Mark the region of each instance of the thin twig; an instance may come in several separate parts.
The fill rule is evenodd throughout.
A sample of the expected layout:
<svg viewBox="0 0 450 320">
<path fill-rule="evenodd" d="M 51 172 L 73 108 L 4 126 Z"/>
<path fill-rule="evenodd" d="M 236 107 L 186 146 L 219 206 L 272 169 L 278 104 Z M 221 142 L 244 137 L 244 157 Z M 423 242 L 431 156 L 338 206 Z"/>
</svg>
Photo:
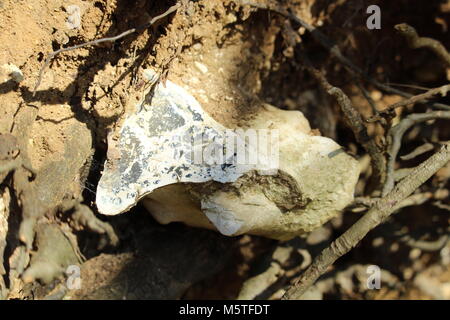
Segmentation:
<svg viewBox="0 0 450 320">
<path fill-rule="evenodd" d="M 387 150 L 386 178 L 382 193 L 382 196 L 384 196 L 390 192 L 393 188 L 395 179 L 394 174 L 394 168 L 397 156 L 400 149 L 403 136 L 407 130 L 416 124 L 430 120 L 437 119 L 450 119 L 450 111 L 433 111 L 433 112 L 417 114 L 409 114 L 406 118 L 402 120 L 396 125 L 389 130 L 387 139 L 388 143 Z"/>
<path fill-rule="evenodd" d="M 407 84 L 401 83 L 389 82 L 390 87 L 391 86 L 395 86 L 408 88 L 425 91 L 431 90 L 433 88 L 420 86 L 419 85 Z"/>
<path fill-rule="evenodd" d="M 282 299 L 299 299 L 313 283 L 339 258 L 348 252 L 362 240 L 367 234 L 370 231 L 387 219 L 391 214 L 397 210 L 401 201 L 409 196 L 440 169 L 450 161 L 450 141 L 447 141 L 439 151 L 421 164 L 407 177 L 398 183 L 396 187 L 385 197 L 380 200 L 362 217 L 343 234 L 334 241 L 329 247 L 322 251 L 319 255 L 301 276 L 287 291 Z"/>
<path fill-rule="evenodd" d="M 422 193 L 417 193 L 410 196 L 401 201 L 399 205 L 398 206 L 397 210 L 403 208 L 413 206 L 417 206 L 421 205 L 425 203 L 433 198 L 433 193 L 431 192 L 424 192 Z"/>
<path fill-rule="evenodd" d="M 408 235 L 403 236 L 400 240 L 409 246 L 413 248 L 415 248 L 419 249 L 423 251 L 432 252 L 441 250 L 447 243 L 449 239 L 449 235 L 447 234 L 443 234 L 445 235 L 442 235 L 437 239 L 433 241 L 421 240 L 417 240 L 412 237 Z"/>
<path fill-rule="evenodd" d="M 425 143 L 420 146 L 414 149 L 413 151 L 406 155 L 400 156 L 400 159 L 404 161 L 412 160 L 413 159 L 421 155 L 434 149 L 434 145 L 431 143 Z"/>
<path fill-rule="evenodd" d="M 450 211 L 450 205 L 444 204 L 440 201 L 437 201 L 433 203 L 433 205 L 440 209 Z"/>
<path fill-rule="evenodd" d="M 419 48 L 428 48 L 435 52 L 436 56 L 437 54 L 447 66 L 450 66 L 450 54 L 442 44 L 438 41 L 434 39 L 426 37 L 420 37 L 415 29 L 411 26 L 405 23 L 403 23 L 395 26 L 394 28 L 403 36 L 404 36 L 407 41 L 409 46 L 414 49 Z"/>
<path fill-rule="evenodd" d="M 101 43 L 108 42 L 114 42 L 138 31 L 145 29 L 149 27 L 159 20 L 176 11 L 180 7 L 180 3 L 177 3 L 169 8 L 168 10 L 161 14 L 152 18 L 149 22 L 141 26 L 127 30 L 118 35 L 111 37 L 107 37 L 94 40 L 90 41 L 70 47 L 62 48 L 49 54 L 40 70 L 39 74 L 38 79 L 33 90 L 33 98 L 42 80 L 43 75 L 45 70 L 49 65 L 54 57 L 61 53 L 74 50 L 88 46 L 93 45 L 97 45 Z"/>
<path fill-rule="evenodd" d="M 356 85 L 360 90 L 364 97 L 366 99 L 370 106 L 374 114 L 378 114 L 378 110 L 377 110 L 375 101 L 372 99 L 368 92 L 360 83 L 356 83 Z"/>
<path fill-rule="evenodd" d="M 405 207 L 414 206 L 420 205 L 432 199 L 434 194 L 430 192 L 420 193 L 414 194 L 406 198 L 399 203 L 397 207 L 397 210 Z M 355 198 L 354 202 L 349 206 L 348 205 L 347 209 L 362 211 L 359 209 L 364 208 L 370 208 L 374 206 L 381 198 L 377 197 L 371 197 L 373 198 L 365 197 L 359 197 Z M 411 168 L 412 170 L 415 168 Z"/>
<path fill-rule="evenodd" d="M 450 85 L 445 85 L 440 87 L 432 89 L 422 94 L 417 95 L 410 98 L 391 105 L 385 109 L 380 111 L 375 115 L 366 120 L 369 122 L 374 122 L 379 120 L 383 117 L 388 115 L 392 113 L 395 109 L 409 105 L 413 105 L 419 102 L 425 101 L 435 95 L 439 94 L 443 97 L 447 95 L 448 91 L 450 91 Z"/>
</svg>

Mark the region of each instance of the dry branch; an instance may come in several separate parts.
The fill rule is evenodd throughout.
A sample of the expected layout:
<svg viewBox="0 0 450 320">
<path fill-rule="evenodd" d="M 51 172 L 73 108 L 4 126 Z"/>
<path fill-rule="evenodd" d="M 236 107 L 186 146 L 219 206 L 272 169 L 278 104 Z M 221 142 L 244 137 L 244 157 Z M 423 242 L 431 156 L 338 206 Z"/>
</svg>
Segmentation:
<svg viewBox="0 0 450 320">
<path fill-rule="evenodd" d="M 450 161 L 450 141 L 447 141 L 440 150 L 413 170 L 410 175 L 398 183 L 394 189 L 385 197 L 379 200 L 371 210 L 370 210 L 327 248 L 321 253 L 301 276 L 287 291 L 282 299 L 299 299 L 313 283 L 339 258 L 348 252 L 355 246 L 365 237 L 367 233 L 380 224 L 388 217 L 397 210 L 403 199 L 409 196 L 440 169 Z"/>
<path fill-rule="evenodd" d="M 429 252 L 438 251 L 442 249 L 447 243 L 449 239 L 449 235 L 447 234 L 443 234 L 445 235 L 442 235 L 437 239 L 433 241 L 419 240 L 417 240 L 408 235 L 403 236 L 405 237 L 400 238 L 400 241 L 404 242 L 404 243 L 413 248 L 415 248 L 420 249 L 420 250 Z"/>
<path fill-rule="evenodd" d="M 387 116 L 392 113 L 395 109 L 409 105 L 413 105 L 419 102 L 425 101 L 434 95 L 441 94 L 443 97 L 446 96 L 448 91 L 450 91 L 450 85 L 445 85 L 440 87 L 432 89 L 422 94 L 417 95 L 410 98 L 391 105 L 387 107 L 387 108 L 383 110 L 378 112 L 379 113 L 366 120 L 369 122 L 373 122 L 381 119 L 382 117 Z"/>
<path fill-rule="evenodd" d="M 431 143 L 424 143 L 424 144 L 414 149 L 413 151 L 406 155 L 400 157 L 401 160 L 406 161 L 411 160 L 421 155 L 434 149 L 434 145 Z"/>
</svg>

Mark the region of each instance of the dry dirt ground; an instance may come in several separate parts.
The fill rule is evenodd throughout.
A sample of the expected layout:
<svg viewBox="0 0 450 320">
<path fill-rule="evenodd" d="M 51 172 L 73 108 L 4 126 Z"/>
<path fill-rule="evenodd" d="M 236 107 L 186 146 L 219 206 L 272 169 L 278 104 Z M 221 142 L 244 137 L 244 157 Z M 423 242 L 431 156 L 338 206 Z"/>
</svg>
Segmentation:
<svg viewBox="0 0 450 320">
<path fill-rule="evenodd" d="M 314 64 L 327 71 L 329 81 L 345 90 L 364 117 L 371 116 L 372 109 L 366 97 L 379 109 L 400 100 L 399 95 L 387 94 L 365 83 L 365 89 L 302 28 L 275 13 L 239 5 L 240 1 L 225 0 L 185 1 L 181 9 L 141 32 L 132 34 L 117 42 L 85 47 L 58 55 L 45 71 L 35 95 L 33 90 L 47 55 L 54 50 L 107 36 L 114 36 L 130 28 L 145 24 L 150 18 L 167 10 L 174 1 L 128 0 L 0 0 L 0 134 L 11 134 L 17 138 L 20 154 L 37 173 L 36 190 L 32 193 L 15 180 L 16 173 L 12 172 L 0 182 L 1 207 L 0 235 L 6 238 L 4 249 L 0 238 L 0 277 L 0 297 L 17 299 L 66 298 L 79 299 L 144 298 L 236 298 L 245 280 L 262 271 L 279 243 L 256 237 L 225 238 L 213 232 L 178 225 L 160 226 L 139 206 L 124 215 L 108 218 L 96 216 L 111 225 L 121 242 L 113 247 L 110 230 L 94 218 L 90 220 L 100 224 L 99 231 L 73 216 L 76 207 L 63 205 L 67 200 L 89 206 L 95 212 L 95 191 L 106 155 L 108 134 L 131 112 L 142 96 L 147 84 L 141 70 L 148 68 L 159 70 L 170 80 L 185 87 L 216 120 L 222 123 L 235 124 L 255 112 L 252 101 L 261 99 L 283 109 L 302 110 L 319 133 L 335 139 L 357 157 L 363 155 L 335 104 L 303 69 L 299 49 L 306 50 Z M 380 81 L 431 88 L 448 83 L 446 70 L 430 50 L 410 50 L 392 29 L 396 23 L 407 22 L 422 34 L 438 40 L 450 49 L 450 1 L 411 1 L 293 0 L 279 2 L 290 5 L 297 15 L 329 36 L 354 63 Z M 448 229 L 448 211 L 425 205 L 405 210 L 365 239 L 359 247 L 341 260 L 325 282 L 322 297 L 344 299 L 450 298 L 449 244 L 439 251 L 427 252 L 411 248 L 400 242 L 396 235 L 399 229 L 406 228 L 410 231 Z M 283 244 L 314 256 L 357 218 L 358 213 L 348 213 L 308 237 Z M 381 290 L 369 292 L 360 288 L 358 266 L 377 264 L 392 276 L 391 282 Z M 407 148 L 411 150 L 427 137 L 439 135 L 440 140 L 449 140 L 449 124 L 410 133 Z M 27 201 L 42 210 L 33 217 L 32 239 L 26 239 L 32 248 L 25 248 L 19 230 L 26 215 L 21 211 Z M 81 265 L 82 289 L 66 292 L 63 266 L 72 263 Z M 373 2 L 382 6 L 382 30 L 367 30 L 365 8 Z M 10 79 L 6 64 L 16 65 L 23 74 L 23 80 L 18 83 Z M 290 279 L 285 279 L 262 298 L 278 298 Z M 81 18 L 79 27 L 70 26 L 72 5 L 78 6 Z M 307 258 L 298 254 L 285 267 L 292 271 Z M 58 238 L 61 244 L 61 253 L 45 252 Z M 376 136 L 382 132 L 382 125 L 370 125 L 369 133 Z M 42 266 L 24 278 L 22 272 L 34 264 Z M 363 174 L 360 189 L 365 183 Z"/>
</svg>

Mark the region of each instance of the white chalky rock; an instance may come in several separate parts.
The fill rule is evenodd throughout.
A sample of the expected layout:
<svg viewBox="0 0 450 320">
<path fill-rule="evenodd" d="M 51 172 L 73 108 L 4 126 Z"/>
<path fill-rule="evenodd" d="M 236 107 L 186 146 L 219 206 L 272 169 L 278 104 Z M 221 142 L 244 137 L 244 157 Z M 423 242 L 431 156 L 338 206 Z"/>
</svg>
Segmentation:
<svg viewBox="0 0 450 320">
<path fill-rule="evenodd" d="M 81 27 L 81 10 L 79 6 L 77 5 L 68 5 L 66 8 L 67 14 L 68 12 L 68 17 L 66 23 L 67 28 L 70 29 L 77 29 Z"/>
<path fill-rule="evenodd" d="M 308 122 L 300 111 L 284 111 L 269 105 L 262 106 L 259 112 L 242 127 L 230 130 L 210 117 L 195 99 L 183 89 L 167 80 L 165 85 L 159 84 L 147 94 L 135 113 L 128 117 L 116 134 L 117 141 L 110 136 L 108 144 L 108 157 L 97 191 L 97 207 L 102 214 L 115 215 L 126 211 L 144 197 L 143 204 L 160 223 L 179 221 L 197 227 L 215 229 L 225 235 L 232 236 L 248 233 L 278 239 L 288 239 L 300 234 L 311 231 L 325 223 L 352 201 L 354 188 L 359 174 L 358 162 L 348 155 L 332 139 L 312 135 Z"/>
<path fill-rule="evenodd" d="M 12 80 L 17 83 L 19 83 L 24 80 L 24 76 L 22 72 L 16 65 L 9 63 L 5 64 L 0 67 L 0 83 L 6 82 L 7 81 L 11 79 Z"/>
</svg>

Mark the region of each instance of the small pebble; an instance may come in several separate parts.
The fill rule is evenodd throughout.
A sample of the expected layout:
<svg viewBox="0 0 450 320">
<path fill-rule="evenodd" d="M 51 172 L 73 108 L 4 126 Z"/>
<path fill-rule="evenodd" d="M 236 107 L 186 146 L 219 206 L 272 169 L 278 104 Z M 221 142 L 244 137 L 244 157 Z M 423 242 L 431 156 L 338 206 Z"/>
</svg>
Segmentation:
<svg viewBox="0 0 450 320">
<path fill-rule="evenodd" d="M 12 79 L 14 82 L 19 83 L 24 80 L 24 76 L 22 72 L 18 67 L 13 64 L 9 63 L 10 64 L 4 64 L 1 68 L 1 69 L 0 73 L 8 76 L 8 78 L 1 80 L 4 82 L 9 81 L 7 80 Z"/>
<path fill-rule="evenodd" d="M 415 260 L 416 259 L 421 255 L 422 251 L 420 249 L 416 248 L 412 249 L 409 253 L 409 257 L 411 260 Z"/>
<path fill-rule="evenodd" d="M 200 43 L 196 43 L 192 46 L 193 48 L 193 49 L 198 51 L 198 50 L 202 49 L 203 45 Z"/>
<path fill-rule="evenodd" d="M 406 268 L 403 272 L 403 277 L 408 280 L 412 278 L 414 274 L 414 273 L 413 269 L 409 268 Z"/>
<path fill-rule="evenodd" d="M 237 21 L 237 17 L 234 14 L 230 13 L 224 18 L 224 20 L 225 24 L 229 24 L 233 23 Z"/>
<path fill-rule="evenodd" d="M 57 30 L 54 34 L 53 36 L 55 40 L 58 44 L 62 46 L 63 45 L 67 44 L 69 42 L 69 38 L 65 31 L 61 30 Z"/>
<path fill-rule="evenodd" d="M 383 245 L 384 243 L 384 239 L 382 237 L 378 237 L 376 238 L 372 241 L 372 245 L 375 247 L 379 247 Z"/>
<path fill-rule="evenodd" d="M 209 71 L 208 70 L 207 66 L 197 61 L 195 62 L 194 63 L 195 67 L 202 73 L 205 74 Z"/>
<path fill-rule="evenodd" d="M 392 243 L 389 249 L 390 249 L 390 252 L 397 252 L 399 249 L 399 244 L 395 242 L 393 243 Z"/>
<path fill-rule="evenodd" d="M 70 5 L 65 8 L 67 12 L 69 15 L 66 22 L 66 26 L 70 29 L 76 29 L 80 28 L 81 24 L 81 10 L 79 6 L 75 5 Z"/>
<path fill-rule="evenodd" d="M 371 98 L 375 101 L 380 101 L 382 97 L 382 93 L 380 91 L 374 90 L 376 91 L 371 92 L 370 97 L 371 95 Z"/>
</svg>

